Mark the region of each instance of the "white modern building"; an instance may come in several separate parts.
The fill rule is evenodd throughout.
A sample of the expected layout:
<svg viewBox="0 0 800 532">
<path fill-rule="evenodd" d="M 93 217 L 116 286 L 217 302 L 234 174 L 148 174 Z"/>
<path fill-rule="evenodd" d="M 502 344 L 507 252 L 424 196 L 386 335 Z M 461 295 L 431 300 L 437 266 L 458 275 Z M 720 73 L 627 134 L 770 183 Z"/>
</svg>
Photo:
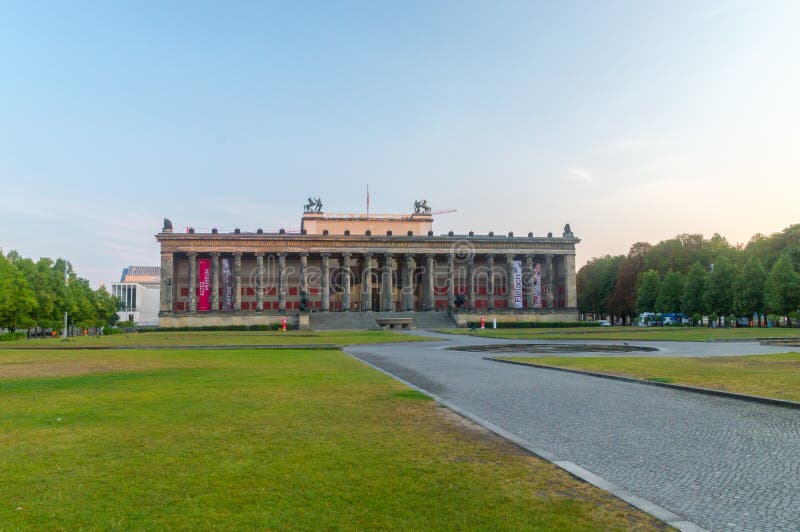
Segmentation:
<svg viewBox="0 0 800 532">
<path fill-rule="evenodd" d="M 118 314 L 120 321 L 132 321 L 141 326 L 157 326 L 159 322 L 158 318 L 160 299 L 160 266 L 130 266 L 123 269 L 120 282 L 111 284 L 111 295 L 119 299 L 122 303 L 122 307 Z"/>
</svg>

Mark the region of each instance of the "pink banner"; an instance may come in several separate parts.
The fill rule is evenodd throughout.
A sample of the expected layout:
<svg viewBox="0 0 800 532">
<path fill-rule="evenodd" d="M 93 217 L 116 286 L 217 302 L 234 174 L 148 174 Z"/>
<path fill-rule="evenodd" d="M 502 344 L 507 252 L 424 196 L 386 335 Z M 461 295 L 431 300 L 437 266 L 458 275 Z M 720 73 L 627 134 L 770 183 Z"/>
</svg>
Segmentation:
<svg viewBox="0 0 800 532">
<path fill-rule="evenodd" d="M 198 311 L 210 311 L 210 259 L 199 259 L 198 264 Z"/>
</svg>

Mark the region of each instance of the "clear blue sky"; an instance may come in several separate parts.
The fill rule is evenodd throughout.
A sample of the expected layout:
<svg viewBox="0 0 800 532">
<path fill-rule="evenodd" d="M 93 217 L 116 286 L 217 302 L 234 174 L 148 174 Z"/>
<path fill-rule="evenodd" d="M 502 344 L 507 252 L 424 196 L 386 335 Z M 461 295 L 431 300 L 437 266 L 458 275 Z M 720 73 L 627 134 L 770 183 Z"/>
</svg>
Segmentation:
<svg viewBox="0 0 800 532">
<path fill-rule="evenodd" d="M 373 212 L 408 212 L 414 200 L 426 197 L 434 209 L 458 208 L 436 220 L 436 230 L 559 233 L 567 221 L 582 240 L 578 264 L 596 255 L 625 252 L 635 240 L 657 241 L 684 232 L 721 233 L 735 243 L 800 221 L 800 1 L 458 2 L 179 3 L 175 2 L 4 2 L 0 19 L 0 247 L 30 256 L 67 256 L 92 283 L 115 281 L 126 264 L 159 264 L 154 236 L 166 215 L 177 227 L 271 229 L 296 227 L 307 196 L 321 196 L 327 212 L 363 212 L 366 186 L 370 186 Z"/>
</svg>

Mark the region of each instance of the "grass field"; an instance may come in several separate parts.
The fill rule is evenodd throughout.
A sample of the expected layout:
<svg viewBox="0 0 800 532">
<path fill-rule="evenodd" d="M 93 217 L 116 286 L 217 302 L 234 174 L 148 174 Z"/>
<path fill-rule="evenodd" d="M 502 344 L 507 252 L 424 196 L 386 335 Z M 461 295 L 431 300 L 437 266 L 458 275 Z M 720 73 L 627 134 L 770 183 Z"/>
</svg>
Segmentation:
<svg viewBox="0 0 800 532">
<path fill-rule="evenodd" d="M 71 338 L 66 342 L 58 338 L 34 339 L 0 343 L 0 349 L 7 347 L 25 347 L 55 349 L 64 347 L 101 346 L 206 346 L 233 345 L 266 345 L 329 344 L 340 346 L 355 344 L 387 342 L 402 342 L 432 339 L 391 331 L 234 331 L 185 331 L 183 332 L 160 332 L 132 333 L 103 336 L 79 336 Z"/>
<path fill-rule="evenodd" d="M 491 329 L 479 330 L 471 335 L 491 338 L 512 339 L 523 339 L 612 340 L 690 341 L 706 341 L 712 339 L 730 339 L 777 338 L 800 338 L 800 328 L 738 328 L 676 327 L 594 327 L 590 328 L 563 328 Z M 468 329 L 445 329 L 438 332 L 456 334 L 470 334 Z"/>
<path fill-rule="evenodd" d="M 538 357 L 534 359 L 523 357 L 497 357 L 503 359 L 639 378 L 761 396 L 800 402 L 800 353 L 786 353 L 784 354 L 692 358 L 640 357 L 589 357 L 585 358 L 549 357 Z"/>
<path fill-rule="evenodd" d="M 653 529 L 663 524 L 501 439 L 466 422 L 426 398 L 336 350 L 179 349 L 173 350 L 0 350 L 0 529 L 375 529 L 540 529 L 544 530 Z"/>
</svg>

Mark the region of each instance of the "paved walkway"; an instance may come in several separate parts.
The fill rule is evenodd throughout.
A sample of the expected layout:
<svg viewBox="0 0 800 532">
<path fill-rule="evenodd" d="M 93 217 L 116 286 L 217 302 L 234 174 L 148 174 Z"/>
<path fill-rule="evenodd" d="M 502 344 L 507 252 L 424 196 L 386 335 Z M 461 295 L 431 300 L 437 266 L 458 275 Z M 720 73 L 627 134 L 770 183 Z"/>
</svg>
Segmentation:
<svg viewBox="0 0 800 532">
<path fill-rule="evenodd" d="M 383 345 L 350 346 L 345 351 L 414 384 L 427 391 L 525 441 L 552 461 L 573 464 L 706 529 L 768 530 L 800 530 L 800 411 L 791 409 L 543 369 L 522 367 L 484 360 L 481 354 L 443 349 L 456 344 L 507 343 L 511 341 L 425 333 L 447 341 Z M 679 356 L 785 352 L 792 349 L 748 343 L 726 343 L 630 342 L 664 349 L 661 355 Z M 636 357 L 660 354 L 630 353 Z"/>
</svg>

